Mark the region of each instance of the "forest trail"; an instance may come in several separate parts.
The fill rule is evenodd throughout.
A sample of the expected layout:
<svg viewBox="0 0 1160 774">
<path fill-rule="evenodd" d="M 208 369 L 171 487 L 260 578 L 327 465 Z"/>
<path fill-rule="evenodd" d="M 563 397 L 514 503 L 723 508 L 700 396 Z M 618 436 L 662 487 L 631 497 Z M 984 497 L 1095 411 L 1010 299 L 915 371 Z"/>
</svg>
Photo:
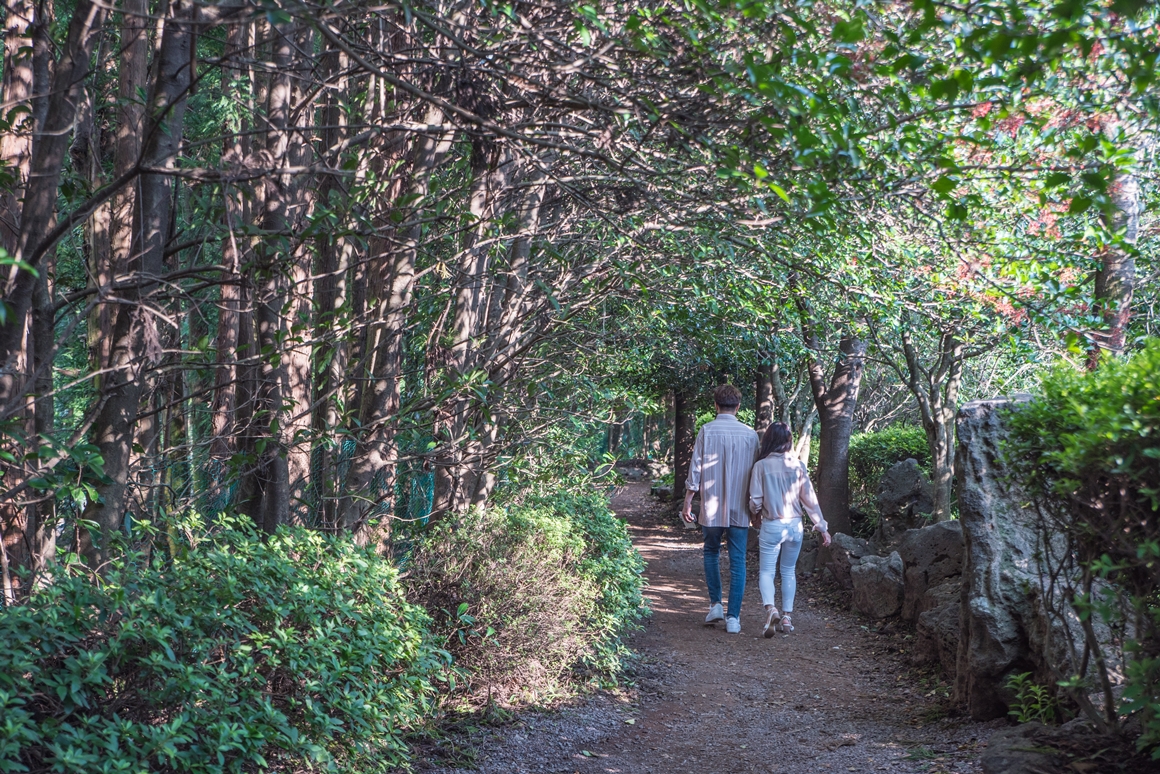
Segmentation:
<svg viewBox="0 0 1160 774">
<path fill-rule="evenodd" d="M 678 528 L 669 510 L 648 496 L 648 484 L 628 484 L 613 498 L 613 509 L 629 522 L 633 540 L 647 562 L 647 596 L 653 614 L 630 644 L 641 656 L 633 690 L 600 696 L 556 713 L 525 713 L 515 725 L 475 740 L 478 772 L 575 772 L 579 774 L 729 773 L 810 774 L 851 771 L 944 774 L 973 774 L 984 740 L 1003 723 L 979 724 L 945 717 L 945 684 L 929 674 L 914 673 L 898 650 L 907 646 L 900 634 L 873 632 L 815 580 L 800 578 L 794 633 L 762 639 L 763 612 L 756 580 L 756 556 L 751 554 L 739 635 L 727 635 L 722 624 L 703 626 L 706 607 L 699 531 Z"/>
</svg>

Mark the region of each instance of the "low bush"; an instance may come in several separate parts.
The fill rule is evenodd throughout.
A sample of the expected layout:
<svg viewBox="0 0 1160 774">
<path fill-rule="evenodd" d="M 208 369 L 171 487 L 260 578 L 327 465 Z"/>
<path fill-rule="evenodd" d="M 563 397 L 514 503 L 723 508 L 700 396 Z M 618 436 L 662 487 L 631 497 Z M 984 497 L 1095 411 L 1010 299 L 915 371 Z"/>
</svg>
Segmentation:
<svg viewBox="0 0 1160 774">
<path fill-rule="evenodd" d="M 641 594 L 643 563 L 630 541 L 624 524 L 612 514 L 602 496 L 561 493 L 473 511 L 432 525 L 418 541 L 407 564 L 406 581 L 411 599 L 424 605 L 435 619 L 433 630 L 469 682 L 469 700 L 510 705 L 542 700 L 570 692 L 575 679 L 613 679 L 620 670 L 625 652 L 621 637 L 646 612 Z"/>
<path fill-rule="evenodd" d="M 857 434 L 852 437 L 849 445 L 850 479 L 849 489 L 851 506 L 870 514 L 877 514 L 876 498 L 879 481 L 889 468 L 898 463 L 913 458 L 928 475 L 931 467 L 931 455 L 924 430 L 920 427 L 896 425 L 877 431 Z"/>
<path fill-rule="evenodd" d="M 1042 382 L 1042 396 L 1010 413 L 1012 434 L 1004 453 L 1020 484 L 1031 493 L 1041 518 L 1046 545 L 1065 544 L 1043 554 L 1055 564 L 1047 569 L 1083 630 L 1083 640 L 1072 646 L 1083 653 L 1075 673 L 1061 675 L 1060 684 L 1093 719 L 1114 730 L 1133 715 L 1142 723 L 1141 745 L 1153 748 L 1155 759 L 1160 759 L 1160 437 L 1160 340 L 1154 340 L 1130 359 L 1109 359 L 1091 374 L 1063 366 L 1048 375 Z M 1098 713 L 1088 694 L 1099 696 L 1103 706 Z M 1112 632 L 1111 638 L 1098 635 L 1099 630 Z"/>
<path fill-rule="evenodd" d="M 265 538 L 245 528 L 227 528 L 160 569 L 129 558 L 98 582 L 66 570 L 27 604 L 0 610 L 0 771 L 107 772 L 233 772 L 271 770 L 385 771 L 406 761 L 402 735 L 426 717 L 435 692 L 432 680 L 445 672 L 448 655 L 431 646 L 424 633 L 428 620 L 421 609 L 404 601 L 396 572 L 388 563 L 347 542 L 304 530 L 284 530 Z"/>
</svg>

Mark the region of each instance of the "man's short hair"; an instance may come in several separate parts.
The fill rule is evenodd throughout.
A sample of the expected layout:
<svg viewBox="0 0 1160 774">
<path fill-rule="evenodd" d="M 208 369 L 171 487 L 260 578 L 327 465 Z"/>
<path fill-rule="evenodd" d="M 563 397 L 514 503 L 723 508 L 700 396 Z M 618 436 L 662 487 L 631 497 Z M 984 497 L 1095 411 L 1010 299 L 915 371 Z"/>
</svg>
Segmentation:
<svg viewBox="0 0 1160 774">
<path fill-rule="evenodd" d="M 716 388 L 714 395 L 714 402 L 719 406 L 725 408 L 731 408 L 739 406 L 741 401 L 741 394 L 737 387 L 730 384 L 725 384 Z"/>
</svg>

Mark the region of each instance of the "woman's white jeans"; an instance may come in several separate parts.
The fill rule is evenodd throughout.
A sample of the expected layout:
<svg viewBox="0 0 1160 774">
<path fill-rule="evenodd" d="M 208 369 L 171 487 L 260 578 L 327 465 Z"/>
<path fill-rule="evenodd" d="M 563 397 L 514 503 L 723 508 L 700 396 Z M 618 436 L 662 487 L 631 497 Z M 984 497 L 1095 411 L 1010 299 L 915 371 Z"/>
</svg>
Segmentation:
<svg viewBox="0 0 1160 774">
<path fill-rule="evenodd" d="M 782 598 L 781 612 L 792 613 L 796 588 L 796 565 L 802 546 L 804 534 L 803 521 L 799 518 L 791 521 L 763 520 L 759 536 L 760 559 L 759 584 L 763 605 L 775 605 L 775 575 L 778 569 L 780 552 L 780 567 Z"/>
</svg>

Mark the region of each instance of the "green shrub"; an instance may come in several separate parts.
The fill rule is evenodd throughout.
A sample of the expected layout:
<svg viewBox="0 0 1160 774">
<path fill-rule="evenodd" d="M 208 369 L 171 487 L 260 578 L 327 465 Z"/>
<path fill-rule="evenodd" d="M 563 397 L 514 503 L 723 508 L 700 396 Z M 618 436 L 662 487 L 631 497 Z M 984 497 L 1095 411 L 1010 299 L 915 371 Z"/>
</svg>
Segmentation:
<svg viewBox="0 0 1160 774">
<path fill-rule="evenodd" d="M 384 771 L 406 761 L 402 735 L 426 716 L 434 691 L 431 678 L 445 670 L 448 656 L 427 644 L 423 611 L 403 601 L 395 569 L 366 550 L 304 530 L 283 530 L 265 539 L 246 529 L 227 528 L 162 569 L 127 560 L 98 582 L 65 571 L 27 604 L 0 611 L 0 771 L 111 772 L 242 772 L 267 768 L 278 770 Z"/>
<path fill-rule="evenodd" d="M 1057 698 L 1049 687 L 1035 683 L 1030 672 L 1010 674 L 1006 681 L 1006 687 L 1016 697 L 1008 713 L 1017 723 L 1037 722 L 1047 724 L 1054 722 L 1057 718 L 1059 710 Z"/>
<path fill-rule="evenodd" d="M 536 497 L 504 507 L 492 506 L 436 523 L 422 536 L 408 563 L 407 581 L 412 599 L 425 605 L 435 620 L 434 629 L 468 679 L 471 700 L 516 704 L 568 693 L 575 678 L 615 678 L 625 652 L 620 638 L 646 612 L 641 594 L 643 563 L 628 537 L 625 525 L 610 512 L 602 496 L 563 493 L 550 497 Z"/>
<path fill-rule="evenodd" d="M 1060 566 L 1052 568 L 1074 613 L 1085 626 L 1084 647 L 1094 651 L 1099 669 L 1094 677 L 1104 696 L 1115 696 L 1114 683 L 1120 680 L 1113 659 L 1123 662 L 1124 684 L 1119 706 L 1104 707 L 1104 722 L 1115 726 L 1124 715 L 1136 714 L 1143 723 L 1142 746 L 1155 748 L 1154 756 L 1160 760 L 1160 518 L 1160 343 L 1155 339 L 1130 359 L 1109 359 L 1093 374 L 1062 366 L 1043 379 L 1042 396 L 1010 413 L 1012 434 L 1004 453 L 1017 479 L 1035 497 L 1045 533 L 1053 540 L 1066 540 L 1065 550 L 1053 552 Z M 1060 681 L 1076 695 L 1093 688 L 1085 672 Z M 1112 639 L 1113 653 L 1088 622 L 1098 622 L 1129 636 Z"/>
<path fill-rule="evenodd" d="M 921 427 L 895 425 L 882 430 L 854 435 L 851 439 L 849 447 L 850 475 L 850 500 L 851 506 L 872 514 L 876 513 L 877 508 L 875 503 L 879 481 L 889 468 L 912 457 L 929 476 L 931 465 L 931 456 L 925 432 Z"/>
</svg>

